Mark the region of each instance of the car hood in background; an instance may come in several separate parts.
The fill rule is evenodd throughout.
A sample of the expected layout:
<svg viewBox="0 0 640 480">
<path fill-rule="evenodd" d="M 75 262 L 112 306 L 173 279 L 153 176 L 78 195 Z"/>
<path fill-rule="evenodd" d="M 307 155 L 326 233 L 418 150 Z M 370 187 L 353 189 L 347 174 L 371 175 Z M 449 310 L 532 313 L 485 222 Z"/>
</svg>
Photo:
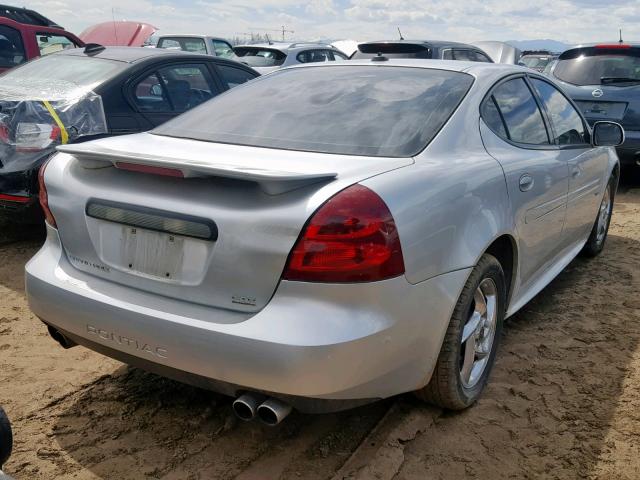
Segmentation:
<svg viewBox="0 0 640 480">
<path fill-rule="evenodd" d="M 479 41 L 471 44 L 479 48 L 489 55 L 489 56 L 495 63 L 512 64 L 517 64 L 521 54 L 520 50 L 505 42 L 493 41 Z"/>
<path fill-rule="evenodd" d="M 95 43 L 106 46 L 123 46 L 142 47 L 145 43 L 158 29 L 154 26 L 146 23 L 130 21 L 110 21 L 91 26 L 84 30 L 78 37 L 85 43 Z"/>
</svg>

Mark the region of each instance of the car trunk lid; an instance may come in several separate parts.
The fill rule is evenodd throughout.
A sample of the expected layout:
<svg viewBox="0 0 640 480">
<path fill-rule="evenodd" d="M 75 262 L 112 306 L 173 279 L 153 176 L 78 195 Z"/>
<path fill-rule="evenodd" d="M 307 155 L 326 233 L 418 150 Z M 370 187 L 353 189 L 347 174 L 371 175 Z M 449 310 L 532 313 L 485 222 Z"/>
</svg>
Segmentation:
<svg viewBox="0 0 640 480">
<path fill-rule="evenodd" d="M 265 306 L 275 291 L 291 249 L 310 215 L 329 198 L 347 186 L 369 177 L 412 164 L 412 158 L 376 158 L 301 152 L 220 144 L 146 134 L 115 137 L 64 147 L 47 169 L 46 178 L 50 206 L 57 223 L 67 257 L 76 268 L 111 281 L 172 298 L 239 311 L 254 312 Z"/>
</svg>

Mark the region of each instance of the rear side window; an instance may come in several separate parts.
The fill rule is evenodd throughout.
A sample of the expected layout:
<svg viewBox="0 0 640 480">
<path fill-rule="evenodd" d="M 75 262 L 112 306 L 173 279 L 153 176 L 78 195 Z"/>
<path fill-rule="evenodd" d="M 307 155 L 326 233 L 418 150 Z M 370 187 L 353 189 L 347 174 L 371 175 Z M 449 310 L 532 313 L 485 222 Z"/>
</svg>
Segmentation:
<svg viewBox="0 0 640 480">
<path fill-rule="evenodd" d="M 212 80 L 206 66 L 201 64 L 183 64 L 162 68 L 158 70 L 158 75 L 168 96 L 174 111 L 179 112 L 188 110 L 213 97 L 215 89 L 212 89 Z"/>
<path fill-rule="evenodd" d="M 232 88 L 251 80 L 257 76 L 252 73 L 246 71 L 239 68 L 232 67 L 227 65 L 217 65 L 217 70 L 219 71 L 223 81 L 230 88 Z"/>
<path fill-rule="evenodd" d="M 21 35 L 18 31 L 8 26 L 0 25 L 0 67 L 9 68 L 16 66 L 22 63 L 26 60 L 26 57 Z"/>
<path fill-rule="evenodd" d="M 553 71 L 553 75 L 565 82 L 577 85 L 610 85 L 625 86 L 640 83 L 640 48 L 620 48 L 589 47 L 570 50 L 561 55 Z"/>
<path fill-rule="evenodd" d="M 533 78 L 531 81 L 547 111 L 553 125 L 555 136 L 554 142 L 563 145 L 577 145 L 586 143 L 586 138 L 584 124 L 579 114 L 576 110 L 561 92 L 556 88 L 547 82 Z"/>
<path fill-rule="evenodd" d="M 493 91 L 493 95 L 486 100 L 487 103 L 493 101 L 503 121 L 504 131 L 499 127 L 495 115 L 491 116 L 492 107 L 485 103 L 482 111 L 488 113 L 489 117 L 483 117 L 488 125 L 493 128 L 495 133 L 512 141 L 518 143 L 534 145 L 550 144 L 542 115 L 531 91 L 523 78 L 516 78 L 502 83 Z"/>
<path fill-rule="evenodd" d="M 172 111 L 166 93 L 165 87 L 164 89 L 156 72 L 145 77 L 136 84 L 134 88 L 134 96 L 135 102 L 140 112 L 167 112 Z"/>
<path fill-rule="evenodd" d="M 37 42 L 41 56 L 43 56 L 60 51 L 77 47 L 77 45 L 67 37 L 63 35 L 47 33 L 37 33 L 36 36 Z"/>
<path fill-rule="evenodd" d="M 447 121 L 464 97 L 473 82 L 473 77 L 465 73 L 433 69 L 401 67 L 351 66 L 343 64 L 325 68 L 304 68 L 280 71 L 255 80 L 238 89 L 233 89 L 196 109 L 178 117 L 154 130 L 155 134 L 214 142 L 261 147 L 351 155 L 410 157 L 422 151 Z"/>
<path fill-rule="evenodd" d="M 380 42 L 378 43 L 367 43 L 358 45 L 358 49 L 354 54 L 352 59 L 366 58 L 370 58 L 380 53 L 389 58 L 419 58 L 428 59 L 432 58 L 432 50 L 428 45 L 405 43 Z"/>
</svg>

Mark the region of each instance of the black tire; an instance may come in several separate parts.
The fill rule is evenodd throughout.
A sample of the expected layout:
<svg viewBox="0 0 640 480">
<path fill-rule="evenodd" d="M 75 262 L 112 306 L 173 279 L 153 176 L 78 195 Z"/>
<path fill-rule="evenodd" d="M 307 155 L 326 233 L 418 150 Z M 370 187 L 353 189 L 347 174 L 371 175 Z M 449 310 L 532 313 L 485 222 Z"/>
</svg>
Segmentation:
<svg viewBox="0 0 640 480">
<path fill-rule="evenodd" d="M 612 176 L 609 181 L 608 186 L 610 206 L 604 227 L 604 235 L 599 235 L 601 225 L 600 218 L 601 209 L 606 200 L 604 196 L 603 196 L 592 230 L 588 239 L 580 254 L 585 257 L 594 257 L 600 254 L 604 248 L 608 234 L 611 219 L 613 210 L 614 199 L 617 186 L 616 177 Z"/>
<path fill-rule="evenodd" d="M 496 258 L 488 254 L 484 254 L 472 272 L 465 285 L 452 315 L 437 362 L 436 366 L 429 384 L 415 392 L 416 396 L 424 401 L 446 409 L 459 410 L 467 408 L 479 398 L 487 382 L 492 367 L 494 363 L 501 335 L 505 312 L 506 294 L 505 276 L 501 265 Z M 487 363 L 477 381 L 474 385 L 468 388 L 463 384 L 461 376 L 461 367 L 463 351 L 462 340 L 463 330 L 468 321 L 475 304 L 474 296 L 480 285 L 485 279 L 492 279 L 496 289 L 496 303 L 497 315 L 493 340 Z"/>
<path fill-rule="evenodd" d="M 3 464 L 8 460 L 11 454 L 13 445 L 13 439 L 11 427 L 9 420 L 4 410 L 0 406 L 0 468 L 2 468 Z"/>
</svg>

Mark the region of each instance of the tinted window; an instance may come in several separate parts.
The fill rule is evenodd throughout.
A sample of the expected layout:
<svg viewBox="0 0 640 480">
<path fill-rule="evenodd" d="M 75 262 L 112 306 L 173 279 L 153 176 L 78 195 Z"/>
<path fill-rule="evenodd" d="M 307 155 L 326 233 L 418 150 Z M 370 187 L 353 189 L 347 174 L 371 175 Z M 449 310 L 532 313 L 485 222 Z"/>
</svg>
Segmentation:
<svg viewBox="0 0 640 480">
<path fill-rule="evenodd" d="M 421 58 L 428 59 L 432 58 L 432 52 L 431 48 L 425 45 L 419 44 L 403 43 L 382 42 L 378 43 L 367 43 L 358 45 L 358 49 L 353 55 L 352 59 L 365 58 L 370 58 L 380 53 L 389 58 Z"/>
<path fill-rule="evenodd" d="M 296 58 L 301 63 L 315 63 L 331 61 L 334 59 L 330 51 L 326 50 L 317 50 L 307 50 L 299 53 Z"/>
<path fill-rule="evenodd" d="M 251 66 L 261 67 L 278 66 L 282 65 L 286 58 L 286 54 L 279 50 L 275 49 L 256 47 L 236 47 L 234 50 L 234 55 L 233 59 Z"/>
<path fill-rule="evenodd" d="M 36 36 L 37 42 L 41 56 L 72 48 L 76 48 L 78 46 L 66 36 L 62 35 L 47 33 L 37 33 Z"/>
<path fill-rule="evenodd" d="M 211 87 L 212 81 L 208 70 L 205 65 L 195 64 L 182 64 L 159 69 L 158 72 L 159 77 L 162 82 L 170 101 L 173 110 L 179 112 L 188 110 L 213 97 L 214 92 Z"/>
<path fill-rule="evenodd" d="M 476 61 L 480 62 L 493 63 L 493 62 L 489 57 L 484 54 L 479 52 L 475 52 L 476 56 Z"/>
<path fill-rule="evenodd" d="M 453 51 L 453 55 L 455 60 L 466 61 L 476 61 L 476 56 L 474 51 L 463 49 L 454 49 Z"/>
<path fill-rule="evenodd" d="M 20 33 L 14 29 L 0 24 L 0 67 L 13 67 L 22 63 L 26 60 L 24 48 Z"/>
<path fill-rule="evenodd" d="M 134 88 L 134 99 L 140 111 L 147 112 L 167 112 L 172 110 L 166 95 L 166 89 L 163 88 L 157 74 L 153 73 L 139 81 Z"/>
<path fill-rule="evenodd" d="M 553 75 L 566 82 L 577 85 L 598 85 L 602 84 L 625 85 L 640 83 L 640 48 L 619 48 L 613 49 L 591 47 L 571 50 L 562 54 L 553 71 Z"/>
<path fill-rule="evenodd" d="M 419 68 L 360 66 L 340 66 L 326 68 L 305 68 L 273 73 L 235 89 L 194 110 L 187 113 L 154 130 L 156 134 L 243 145 L 329 153 L 380 156 L 408 157 L 419 153 L 446 122 L 473 83 L 473 78 L 465 73 Z"/>
<path fill-rule="evenodd" d="M 228 58 L 233 55 L 233 51 L 231 46 L 226 42 L 219 40 L 212 40 L 213 49 L 216 55 L 221 57 Z"/>
<path fill-rule="evenodd" d="M 530 90 L 523 78 L 517 78 L 503 83 L 494 90 L 493 96 L 505 122 L 507 137 L 514 142 L 537 145 L 549 143 L 542 115 Z"/>
<path fill-rule="evenodd" d="M 492 96 L 483 103 L 481 114 L 484 121 L 493 131 L 503 138 L 508 138 L 506 128 L 504 122 L 498 109 L 493 96 Z"/>
<path fill-rule="evenodd" d="M 206 54 L 207 53 L 205 41 L 201 38 L 183 37 L 164 37 L 159 40 L 157 47 L 159 48 L 178 49 L 190 52 Z"/>
<path fill-rule="evenodd" d="M 532 83 L 543 103 L 550 117 L 554 127 L 556 137 L 554 141 L 561 145 L 586 143 L 584 125 L 580 116 L 576 110 L 560 91 L 550 84 L 544 81 L 536 79 L 531 79 Z"/>
<path fill-rule="evenodd" d="M 239 68 L 232 67 L 227 65 L 217 65 L 217 68 L 224 82 L 231 88 L 235 87 L 252 79 L 256 77 L 256 75 L 252 73 L 246 71 Z"/>
<path fill-rule="evenodd" d="M 453 60 L 454 58 L 452 49 L 444 49 L 442 53 L 442 59 L 447 60 Z"/>
</svg>

